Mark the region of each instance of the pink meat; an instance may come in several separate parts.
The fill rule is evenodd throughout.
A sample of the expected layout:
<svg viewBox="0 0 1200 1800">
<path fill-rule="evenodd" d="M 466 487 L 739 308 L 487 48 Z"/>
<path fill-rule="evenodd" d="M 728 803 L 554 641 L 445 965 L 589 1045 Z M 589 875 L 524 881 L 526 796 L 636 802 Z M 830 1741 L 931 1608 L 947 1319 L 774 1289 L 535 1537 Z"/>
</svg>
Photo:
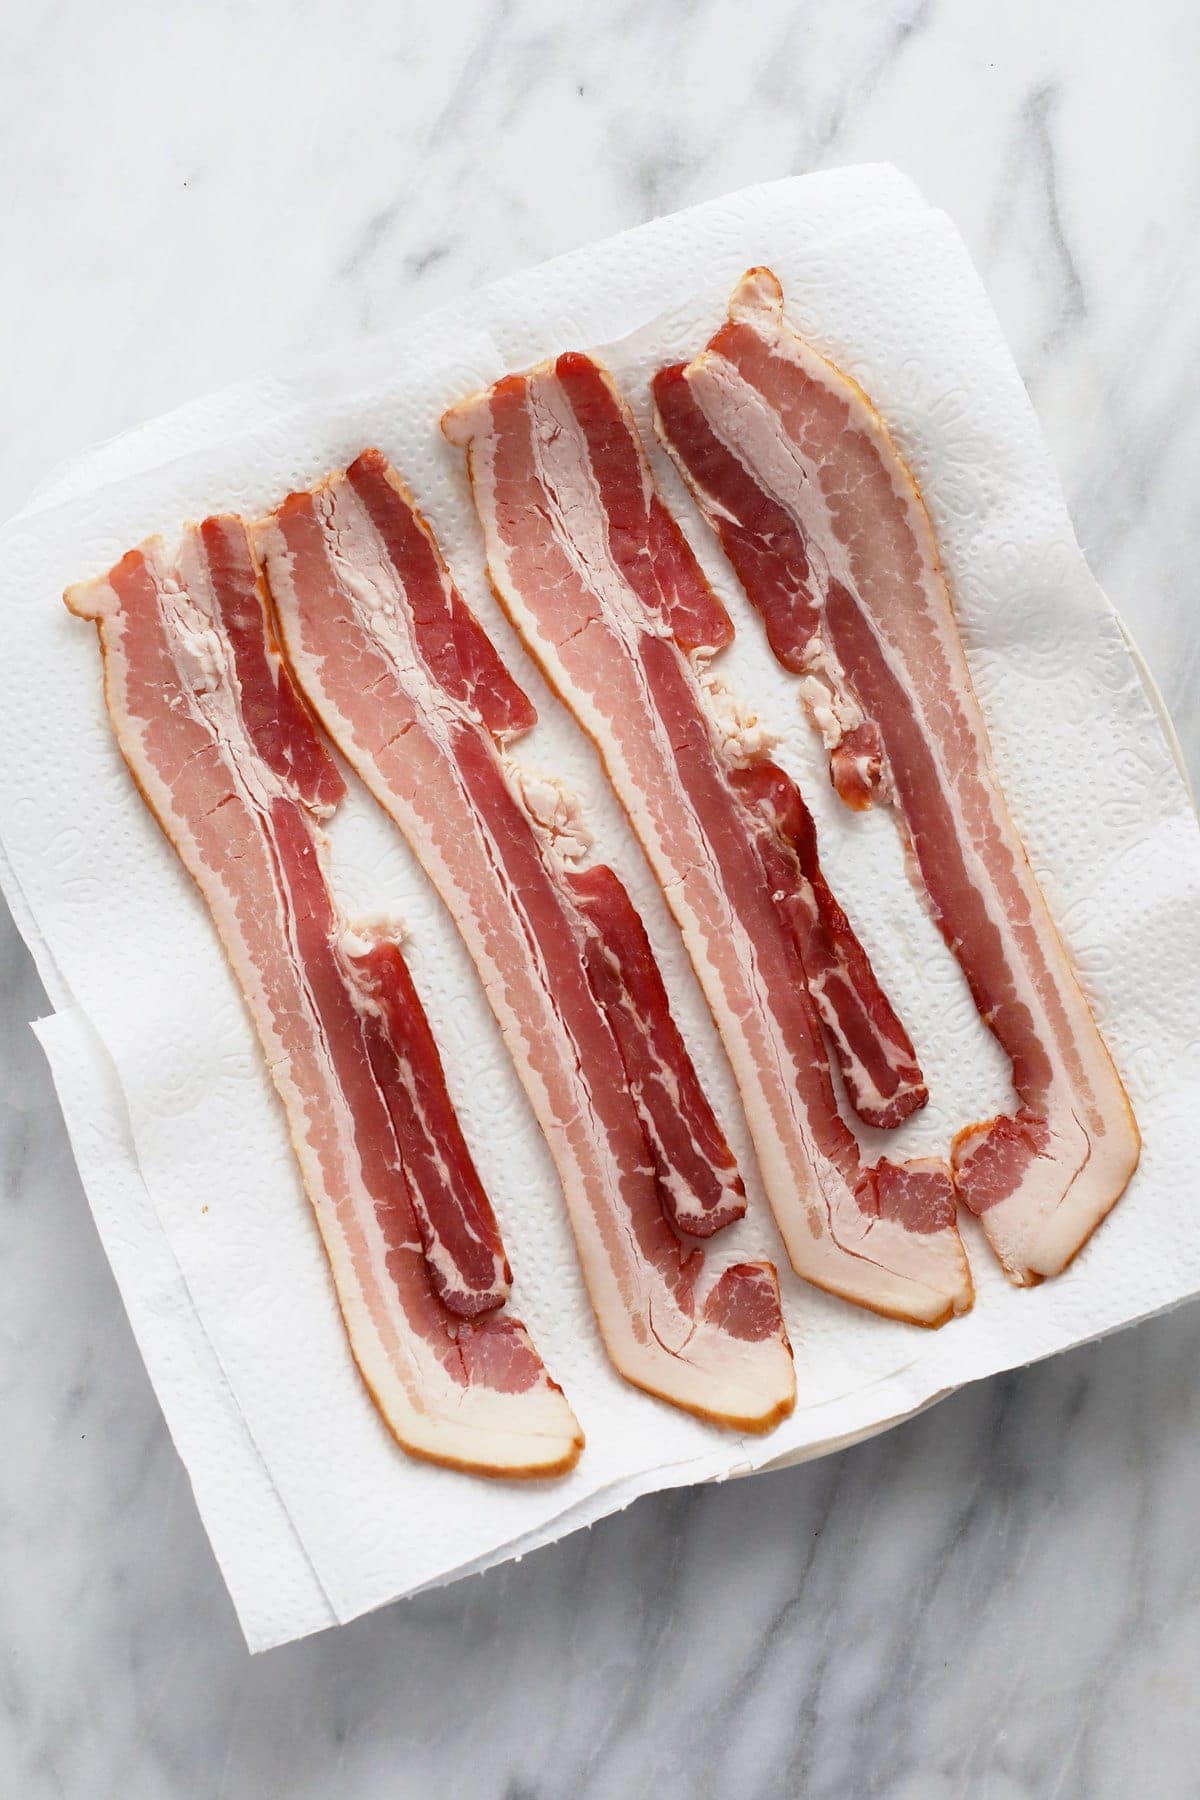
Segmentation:
<svg viewBox="0 0 1200 1800">
<path fill-rule="evenodd" d="M 836 1053 L 849 1098 L 857 1115 L 876 1128 L 893 1128 L 927 1103 L 928 1093 L 908 1035 L 875 978 L 868 958 L 825 878 L 819 859 L 814 822 L 795 782 L 774 763 L 761 756 L 748 765 L 730 770 L 730 784 L 749 810 L 762 864 L 774 901 L 788 921 L 818 1013 Z"/>
<path fill-rule="evenodd" d="M 518 629 L 594 740 L 675 913 L 738 1078 L 769 1196 L 795 1268 L 812 1281 L 878 1310 L 933 1324 L 970 1305 L 970 1278 L 954 1225 L 950 1174 L 942 1165 L 865 1164 L 837 1106 L 814 989 L 833 1013 L 840 998 L 855 1002 L 830 1037 L 852 1066 L 861 1043 L 860 1094 L 873 1090 L 881 1107 L 898 1092 L 897 1064 L 916 1070 L 903 1031 L 881 1032 L 877 990 L 864 955 L 839 957 L 834 942 L 850 929 L 822 882 L 814 889 L 812 846 L 804 822 L 765 761 L 726 753 L 688 649 L 724 639 L 728 630 L 673 634 L 673 595 L 694 592 L 704 576 L 657 499 L 635 428 L 604 372 L 586 358 L 570 355 L 523 376 L 513 376 L 448 414 L 446 434 L 465 446 L 494 585 Z M 687 617 L 703 616 L 693 599 Z M 929 1203 L 939 1183 L 942 1205 Z"/>
<path fill-rule="evenodd" d="M 623 885 L 610 868 L 602 865 L 566 872 L 566 885 L 584 924 L 584 956 L 590 984 L 616 1039 L 625 1076 L 654 1164 L 664 1208 L 676 1229 L 706 1239 L 745 1214 L 745 1190 L 727 1142 L 717 1123 L 670 1010 L 665 987 L 644 926 Z"/>
<path fill-rule="evenodd" d="M 665 370 L 654 381 L 659 429 L 731 559 L 780 662 L 806 677 L 802 690 L 846 726 L 830 747 L 832 780 L 849 805 L 892 800 L 905 830 L 934 918 L 964 971 L 981 1016 L 1011 1060 L 1017 1110 L 961 1131 L 952 1152 L 956 1182 L 1014 1281 L 1025 1284 L 1062 1270 L 1119 1197 L 1138 1161 L 1139 1138 L 1127 1099 L 1034 879 L 998 783 L 929 519 L 907 466 L 865 394 L 786 326 L 780 284 L 767 270 L 753 270 L 735 291 L 729 319 L 694 363 Z"/>
<path fill-rule="evenodd" d="M 449 1100 L 438 1053 L 398 947 L 386 939 L 348 933 L 329 896 L 319 824 L 341 799 L 343 784 L 278 656 L 244 527 L 223 517 L 188 530 L 174 564 L 155 540 L 130 553 L 104 578 L 68 591 L 70 609 L 97 622 L 105 663 L 107 704 L 119 746 L 141 791 L 207 901 L 261 1041 L 327 1250 L 354 1356 L 383 1415 L 401 1445 L 430 1460 L 492 1474 L 551 1473 L 572 1466 L 583 1443 L 572 1415 L 520 1322 L 495 1315 L 511 1279 L 498 1229 Z"/>
<path fill-rule="evenodd" d="M 764 1264 L 756 1293 L 775 1292 L 774 1328 L 752 1336 L 721 1324 L 746 1271 L 706 1280 L 703 1254 L 681 1243 L 677 1230 L 708 1236 L 744 1211 L 743 1185 L 674 1022 L 640 920 L 611 869 L 576 867 L 569 828 L 531 810 L 519 773 L 497 746 L 533 721 L 533 712 L 454 588 L 428 527 L 385 458 L 370 451 L 312 492 L 293 495 L 254 531 L 291 670 L 335 743 L 406 835 L 463 935 L 555 1160 L 600 1329 L 615 1365 L 634 1383 L 692 1410 L 748 1428 L 765 1429 L 793 1405 L 794 1377 L 773 1272 Z M 463 665 L 423 621 L 453 617 Z M 466 680 L 463 667 L 491 672 Z"/>
</svg>

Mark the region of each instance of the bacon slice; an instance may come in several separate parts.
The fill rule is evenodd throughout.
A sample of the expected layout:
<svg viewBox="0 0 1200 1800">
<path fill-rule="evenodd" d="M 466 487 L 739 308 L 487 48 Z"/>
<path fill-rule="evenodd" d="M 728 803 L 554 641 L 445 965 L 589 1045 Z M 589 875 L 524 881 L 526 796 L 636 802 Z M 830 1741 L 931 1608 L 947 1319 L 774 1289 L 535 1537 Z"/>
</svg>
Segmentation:
<svg viewBox="0 0 1200 1800">
<path fill-rule="evenodd" d="M 882 1001 L 863 956 L 842 943 L 837 971 L 811 949 L 849 932 L 844 917 L 804 877 L 796 847 L 814 868 L 805 817 L 793 809 L 785 777 L 744 746 L 736 756 L 723 736 L 692 656 L 725 640 L 729 626 L 678 529 L 659 500 L 633 423 L 606 374 L 586 357 L 571 355 L 499 384 L 452 410 L 442 422 L 450 440 L 465 446 L 494 585 L 517 627 L 596 743 L 673 909 L 735 1070 L 773 1208 L 795 1269 L 814 1283 L 882 1312 L 933 1325 L 970 1306 L 972 1284 L 956 1229 L 950 1172 L 939 1163 L 866 1165 L 837 1107 L 812 982 L 831 1013 L 840 988 L 856 999 L 845 1042 L 863 1045 L 864 1075 L 883 1097 L 894 1096 L 915 1065 L 900 1027 L 872 1035 Z"/>
<path fill-rule="evenodd" d="M 851 1105 L 864 1122 L 878 1128 L 893 1128 L 927 1102 L 928 1095 L 909 1036 L 879 985 L 869 959 L 826 881 L 819 860 L 814 822 L 795 782 L 773 762 L 758 756 L 751 763 L 730 768 L 729 782 L 750 810 L 760 857 L 776 905 L 788 921 L 818 1013 L 834 1048 Z"/>
<path fill-rule="evenodd" d="M 878 413 L 860 388 L 788 328 L 780 284 L 769 270 L 755 269 L 736 288 L 727 321 L 694 363 L 662 371 L 654 383 L 659 429 L 761 615 L 777 659 L 805 677 L 803 691 L 827 738 L 835 787 L 850 805 L 893 802 L 938 926 L 964 971 L 982 1018 L 1011 1059 L 1017 1110 L 962 1130 L 952 1148 L 956 1183 L 1014 1282 L 1025 1285 L 1062 1271 L 1122 1193 L 1138 1163 L 1140 1139 L 1127 1097 L 1070 967 L 999 787 L 930 521 L 914 479 Z"/>
<path fill-rule="evenodd" d="M 707 1236 L 745 1211 L 743 1185 L 675 1026 L 641 922 L 612 870 L 576 867 L 581 830 L 562 791 L 506 765 L 497 745 L 533 723 L 534 713 L 462 600 L 409 493 L 377 450 L 307 493 L 294 494 L 254 531 L 291 669 L 330 735 L 412 845 L 464 937 L 557 1165 L 597 1321 L 615 1366 L 636 1385 L 704 1416 L 747 1429 L 768 1429 L 794 1405 L 794 1372 L 771 1265 L 739 1264 L 704 1282 L 702 1251 L 682 1245 L 673 1227 Z M 430 621 L 454 620 L 454 645 Z"/>
<path fill-rule="evenodd" d="M 139 788 L 210 908 L 261 1041 L 327 1251 L 353 1353 L 384 1419 L 405 1449 L 430 1460 L 484 1474 L 543 1476 L 573 1467 L 583 1442 L 574 1417 L 520 1322 L 496 1315 L 511 1281 L 498 1228 L 449 1099 L 436 1046 L 398 946 L 382 935 L 349 932 L 335 911 L 325 875 L 325 839 L 316 821 L 336 808 L 344 786 L 279 658 L 245 530 L 235 518 L 214 518 L 188 531 L 173 565 L 157 539 L 126 555 L 105 578 L 67 590 L 68 608 L 97 624 L 104 658 L 106 699 L 118 744 Z"/>
</svg>

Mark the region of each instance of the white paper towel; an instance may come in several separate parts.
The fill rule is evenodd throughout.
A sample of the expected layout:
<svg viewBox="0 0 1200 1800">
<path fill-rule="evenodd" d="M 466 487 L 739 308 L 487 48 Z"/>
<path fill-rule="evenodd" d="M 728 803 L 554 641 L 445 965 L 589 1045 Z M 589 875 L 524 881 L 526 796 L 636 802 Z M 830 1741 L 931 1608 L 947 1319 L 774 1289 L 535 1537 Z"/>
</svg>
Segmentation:
<svg viewBox="0 0 1200 1800">
<path fill-rule="evenodd" d="M 1200 1104 L 1200 835 L 1170 748 L 1110 609 L 1084 566 L 1027 399 L 957 234 L 894 170 L 871 167 L 776 183 L 689 210 L 505 282 L 399 332 L 209 398 L 76 459 L 1 534 L 0 583 L 9 631 L 0 726 L 7 781 L 0 802 L 0 878 L 60 1016 L 40 1027 L 85 1185 L 150 1370 L 252 1649 L 280 1642 L 536 1546 L 655 1489 L 809 1456 L 892 1423 L 962 1382 L 1030 1360 L 1169 1306 L 1200 1291 L 1200 1240 L 1192 1224 L 1191 1122 Z M 678 1015 L 749 1180 L 750 1215 L 709 1249 L 715 1262 L 764 1252 L 783 1265 L 728 1070 L 672 925 L 588 745 L 537 677 L 489 595 L 463 468 L 436 428 L 445 405 L 503 372 L 564 348 L 600 348 L 646 424 L 648 377 L 661 361 L 694 353 L 720 318 L 734 279 L 755 261 L 776 268 L 794 321 L 868 388 L 912 461 L 937 526 L 1001 774 L 1033 862 L 1131 1094 L 1146 1144 L 1132 1190 L 1066 1275 L 1031 1292 L 1008 1287 L 968 1221 L 978 1298 L 973 1314 L 933 1335 L 871 1317 L 807 1289 L 780 1266 L 800 1388 L 796 1415 L 766 1439 L 735 1439 L 633 1391 L 609 1372 L 586 1304 L 552 1168 L 458 938 L 399 837 L 356 790 L 333 825 L 334 875 L 345 905 L 405 919 L 412 967 L 437 1032 L 467 1134 L 486 1171 L 517 1278 L 513 1302 L 573 1402 L 589 1439 L 578 1470 L 561 1482 L 505 1488 L 409 1461 L 383 1429 L 351 1363 L 315 1229 L 247 1020 L 199 899 L 134 792 L 108 733 L 95 639 L 60 606 L 64 584 L 101 571 L 138 538 L 218 507 L 259 512 L 374 441 L 398 464 L 428 512 L 462 588 L 536 700 L 543 722 L 518 753 L 578 788 L 600 852 L 625 876 L 647 919 Z M 662 458 L 663 482 L 739 628 L 721 675 L 755 702 L 817 814 L 827 866 L 917 1044 L 933 1094 L 928 1110 L 887 1141 L 901 1153 L 945 1147 L 954 1128 L 1009 1101 L 1006 1069 L 907 879 L 892 819 L 839 809 L 795 692 Z"/>
</svg>

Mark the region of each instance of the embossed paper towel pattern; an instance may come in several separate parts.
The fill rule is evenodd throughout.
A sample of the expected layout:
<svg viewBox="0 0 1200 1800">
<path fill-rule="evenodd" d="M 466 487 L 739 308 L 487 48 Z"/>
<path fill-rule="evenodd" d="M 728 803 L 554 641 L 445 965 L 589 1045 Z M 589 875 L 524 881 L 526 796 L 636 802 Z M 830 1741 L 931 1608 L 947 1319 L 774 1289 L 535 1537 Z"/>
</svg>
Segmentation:
<svg viewBox="0 0 1200 1800">
<path fill-rule="evenodd" d="M 0 576 L 9 629 L 0 735 L 8 781 L 0 803 L 1 880 L 60 1009 L 76 1008 L 81 1029 L 52 1054 L 85 1181 L 110 1244 L 136 1194 L 162 1245 L 139 1254 L 133 1232 L 113 1261 L 135 1319 L 152 1305 L 176 1307 L 195 1346 L 186 1374 L 143 1333 L 160 1396 L 254 1647 L 297 1635 L 538 1545 L 653 1489 L 800 1457 L 882 1426 L 961 1382 L 1047 1354 L 1200 1292 L 1200 1243 L 1192 1226 L 1191 1126 L 1200 1098 L 1200 1052 L 1191 1023 L 1200 1002 L 1200 835 L 1169 746 L 1112 613 L 1084 565 L 1028 401 L 957 234 L 894 170 L 847 170 L 744 191 L 504 282 L 443 314 L 199 403 L 73 463 L 4 532 Z M 974 1314 L 931 1338 L 816 1295 L 785 1272 L 722 1053 L 661 900 L 587 744 L 541 684 L 490 597 L 462 469 L 436 428 L 445 405 L 506 371 L 567 347 L 599 350 L 648 427 L 650 375 L 708 337 L 741 270 L 764 260 L 783 278 L 797 325 L 873 393 L 919 477 L 939 534 L 1003 781 L 1033 862 L 1142 1122 L 1146 1153 L 1132 1189 L 1071 1270 L 1033 1292 L 1016 1292 L 972 1240 L 979 1296 Z M 335 824 L 335 862 L 348 908 L 399 915 L 471 1144 L 482 1159 L 518 1279 L 514 1298 L 585 1427 L 588 1453 L 565 1482 L 501 1491 L 407 1461 L 388 1439 L 354 1373 L 283 1126 L 238 999 L 199 902 L 129 785 L 104 721 L 95 644 L 61 609 L 62 587 L 105 568 L 131 543 L 218 507 L 259 513 L 372 442 L 382 445 L 426 507 L 466 596 L 534 696 L 543 722 L 520 755 L 581 791 L 601 854 L 619 869 L 647 921 L 677 1013 L 751 1187 L 748 1218 L 728 1233 L 728 1255 L 767 1255 L 780 1264 L 800 1392 L 795 1416 L 765 1441 L 734 1440 L 631 1391 L 610 1373 L 591 1324 L 550 1164 L 456 936 L 398 837 L 357 794 Z M 838 811 L 793 689 L 666 464 L 663 485 L 739 629 L 721 675 L 752 699 L 816 812 L 830 874 L 914 1038 L 933 1096 L 894 1147 L 944 1150 L 954 1128 L 1007 1102 L 1007 1079 L 953 963 L 907 882 L 890 821 Z M 216 1493 L 232 1455 L 255 1490 L 253 1556 Z M 88 1114 L 113 1127 L 82 1142 Z"/>
</svg>

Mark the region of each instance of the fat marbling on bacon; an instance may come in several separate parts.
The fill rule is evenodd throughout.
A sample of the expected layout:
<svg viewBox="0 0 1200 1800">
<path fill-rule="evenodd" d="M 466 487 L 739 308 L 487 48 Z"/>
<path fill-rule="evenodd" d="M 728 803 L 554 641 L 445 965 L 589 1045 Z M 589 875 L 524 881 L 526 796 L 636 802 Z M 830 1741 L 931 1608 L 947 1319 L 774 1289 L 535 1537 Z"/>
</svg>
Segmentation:
<svg viewBox="0 0 1200 1800">
<path fill-rule="evenodd" d="M 407 489 L 379 451 L 367 450 L 346 470 L 289 499 L 253 529 L 289 666 L 331 738 L 405 834 L 464 938 L 557 1166 L 597 1321 L 613 1362 L 632 1383 L 690 1410 L 744 1429 L 767 1429 L 793 1407 L 795 1386 L 775 1272 L 769 1263 L 738 1263 L 711 1279 L 701 1249 L 682 1243 L 676 1231 L 708 1237 L 745 1211 L 744 1188 L 673 1019 L 646 933 L 619 878 L 606 866 L 582 866 L 586 837 L 569 797 L 552 781 L 533 776 L 506 757 L 504 747 L 535 724 L 535 711 L 457 591 L 430 531 Z"/>
<path fill-rule="evenodd" d="M 1016 1110 L 963 1129 L 952 1148 L 956 1184 L 1013 1280 L 1025 1285 L 1062 1271 L 1123 1191 L 1139 1159 L 1139 1134 L 1123 1089 L 1040 892 L 1000 789 L 929 517 L 909 468 L 864 391 L 788 327 L 780 284 L 769 270 L 753 269 L 738 284 L 725 323 L 694 362 L 663 370 L 654 383 L 658 428 L 762 617 L 776 657 L 795 673 L 829 746 L 833 784 L 851 806 L 889 800 L 901 820 L 935 920 L 962 967 L 981 1016 L 1011 1060 Z"/>
<path fill-rule="evenodd" d="M 721 722 L 701 665 L 730 638 L 731 625 L 654 484 L 634 423 L 606 373 L 587 357 L 570 353 L 458 405 L 442 421 L 451 440 L 465 447 L 494 587 L 518 630 L 595 742 L 682 931 L 738 1080 L 769 1197 L 795 1269 L 812 1282 L 876 1310 L 932 1326 L 969 1307 L 973 1288 L 956 1228 L 950 1171 L 937 1162 L 866 1164 L 835 1100 L 823 1024 L 861 1113 L 892 1124 L 926 1098 L 912 1048 L 818 869 L 810 819 L 790 777 Z"/>
<path fill-rule="evenodd" d="M 117 742 L 138 787 L 205 898 L 258 1033 L 326 1248 L 353 1354 L 385 1421 L 407 1451 L 443 1464 L 493 1475 L 545 1475 L 571 1468 L 583 1443 L 574 1417 L 520 1322 L 498 1314 L 511 1280 L 496 1222 L 452 1107 L 435 1043 L 399 947 L 382 932 L 348 930 L 329 894 L 321 826 L 344 794 L 343 782 L 281 662 L 245 529 L 235 517 L 216 517 L 187 530 L 174 562 L 156 539 L 127 554 L 105 577 L 67 590 L 68 607 L 97 624 L 104 660 L 106 700 Z"/>
</svg>

